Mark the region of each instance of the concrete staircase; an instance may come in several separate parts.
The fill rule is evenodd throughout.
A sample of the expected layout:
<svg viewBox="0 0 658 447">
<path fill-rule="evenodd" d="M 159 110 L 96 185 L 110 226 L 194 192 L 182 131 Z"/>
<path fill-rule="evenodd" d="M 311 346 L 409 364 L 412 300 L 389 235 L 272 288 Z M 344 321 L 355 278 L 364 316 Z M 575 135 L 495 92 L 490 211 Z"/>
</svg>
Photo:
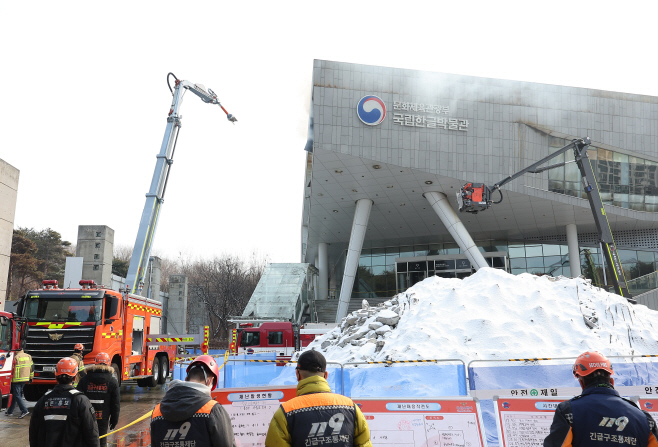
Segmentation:
<svg viewBox="0 0 658 447">
<path fill-rule="evenodd" d="M 331 323 L 335 322 L 339 299 L 331 299 L 329 300 L 319 300 L 315 302 L 315 306 L 318 318 L 318 322 Z M 362 299 L 354 298 L 349 302 L 348 313 L 362 308 Z M 379 304 L 391 299 L 391 297 L 386 297 L 382 298 L 366 298 L 371 307 L 375 307 Z"/>
</svg>

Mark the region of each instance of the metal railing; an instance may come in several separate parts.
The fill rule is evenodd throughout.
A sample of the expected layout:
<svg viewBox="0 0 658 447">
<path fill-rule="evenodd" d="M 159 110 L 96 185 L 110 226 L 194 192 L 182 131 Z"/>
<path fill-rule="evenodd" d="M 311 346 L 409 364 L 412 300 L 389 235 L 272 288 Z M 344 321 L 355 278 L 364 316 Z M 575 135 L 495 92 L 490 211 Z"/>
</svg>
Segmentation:
<svg viewBox="0 0 658 447">
<path fill-rule="evenodd" d="M 654 289 L 658 288 L 658 271 L 654 272 L 628 281 L 627 280 L 627 285 L 629 292 L 633 295 L 638 295 Z"/>
</svg>

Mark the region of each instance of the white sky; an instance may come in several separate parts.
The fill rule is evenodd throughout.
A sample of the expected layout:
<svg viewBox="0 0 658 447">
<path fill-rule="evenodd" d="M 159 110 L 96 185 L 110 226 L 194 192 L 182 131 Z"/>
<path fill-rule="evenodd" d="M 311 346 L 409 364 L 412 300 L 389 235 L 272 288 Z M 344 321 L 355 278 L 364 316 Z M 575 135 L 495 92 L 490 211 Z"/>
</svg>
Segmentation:
<svg viewBox="0 0 658 447">
<path fill-rule="evenodd" d="M 204 256 L 225 253 L 247 255 L 255 249 L 275 262 L 299 262 L 304 162 L 313 59 L 320 59 L 593 88 L 658 96 L 655 22 L 657 2 L 399 1 L 360 2 L 355 0 L 323 2 L 193 2 L 152 1 L 76 2 L 3 2 L 0 8 L 1 67 L 0 158 L 21 170 L 15 226 L 53 228 L 74 244 L 79 224 L 106 224 L 115 230 L 115 244 L 132 246 L 164 132 L 171 98 L 165 80 L 167 72 L 213 89 L 238 123 L 232 126 L 218 107 L 207 105 L 188 91 L 182 107 L 182 127 L 153 251 L 173 258 L 180 253 Z"/>
</svg>

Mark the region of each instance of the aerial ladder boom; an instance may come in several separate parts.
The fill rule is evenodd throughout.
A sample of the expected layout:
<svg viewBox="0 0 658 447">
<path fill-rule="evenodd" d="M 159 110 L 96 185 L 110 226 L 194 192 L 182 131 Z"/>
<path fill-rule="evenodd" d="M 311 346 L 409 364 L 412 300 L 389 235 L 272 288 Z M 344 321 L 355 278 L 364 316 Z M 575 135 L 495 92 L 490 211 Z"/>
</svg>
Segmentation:
<svg viewBox="0 0 658 447">
<path fill-rule="evenodd" d="M 160 151 L 158 155 L 152 181 L 148 192 L 131 258 L 126 280 L 126 288 L 131 293 L 139 294 L 144 282 L 144 278 L 148 264 L 162 204 L 163 203 L 174 154 L 182 117 L 180 110 L 185 92 L 189 90 L 206 103 L 218 105 L 226 114 L 229 121 L 234 123 L 238 120 L 226 111 L 213 91 L 200 84 L 196 84 L 183 80 L 179 80 L 170 72 L 167 77 L 168 85 L 170 76 L 175 79 L 174 89 L 169 86 L 173 96 L 171 107 L 168 114 L 166 128 Z"/>
<path fill-rule="evenodd" d="M 506 184 L 527 173 L 537 173 L 563 166 L 568 162 L 563 162 L 543 167 L 541 165 L 558 156 L 572 149 L 574 157 L 581 174 L 581 180 L 589 202 L 597 229 L 600 248 L 612 273 L 609 279 L 615 293 L 627 298 L 630 302 L 635 303 L 628 290 L 622 267 L 607 218 L 591 163 L 587 153 L 592 140 L 588 137 L 573 140 L 564 147 L 533 164 L 507 177 L 490 187 L 483 184 L 469 183 L 463 186 L 457 194 L 458 203 L 460 212 L 467 212 L 475 214 L 480 211 L 485 211 L 494 204 L 501 203 L 504 197 L 500 188 Z M 499 193 L 499 200 L 493 201 L 494 192 Z"/>
</svg>

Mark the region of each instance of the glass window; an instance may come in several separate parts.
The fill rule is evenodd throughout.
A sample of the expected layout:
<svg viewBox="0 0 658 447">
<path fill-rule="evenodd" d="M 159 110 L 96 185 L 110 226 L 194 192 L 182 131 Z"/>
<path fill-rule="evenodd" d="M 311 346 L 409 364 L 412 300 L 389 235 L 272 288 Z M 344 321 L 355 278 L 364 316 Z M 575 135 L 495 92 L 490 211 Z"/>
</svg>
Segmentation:
<svg viewBox="0 0 658 447">
<path fill-rule="evenodd" d="M 428 254 L 428 245 L 415 245 L 414 248 L 414 256 L 418 257 L 421 256 L 427 256 Z"/>
<path fill-rule="evenodd" d="M 283 333 L 282 331 L 278 332 L 279 331 L 275 332 L 268 332 L 268 344 L 271 345 L 282 345 L 283 343 Z"/>
<path fill-rule="evenodd" d="M 529 257 L 543 256 L 543 250 L 541 245 L 526 245 L 526 256 Z"/>
<path fill-rule="evenodd" d="M 635 264 L 637 261 L 637 252 L 634 250 L 618 250 L 618 255 L 621 263 L 624 264 Z"/>
<path fill-rule="evenodd" d="M 564 245 L 560 245 L 560 254 L 563 255 L 568 255 L 568 246 Z"/>
<path fill-rule="evenodd" d="M 510 266 L 513 270 L 516 269 L 524 269 L 525 271 L 526 265 L 526 259 L 524 258 L 512 258 L 514 259 L 510 259 Z"/>
<path fill-rule="evenodd" d="M 399 248 L 400 252 L 400 253 L 399 257 L 404 258 L 414 257 L 414 253 L 413 246 L 402 246 Z"/>
<path fill-rule="evenodd" d="M 435 255 L 439 255 L 441 252 L 442 248 L 442 244 L 429 244 L 428 251 L 428 255 L 430 256 Z"/>
<path fill-rule="evenodd" d="M 366 255 L 364 252 L 365 250 L 362 250 L 359 260 L 359 266 L 363 267 L 367 267 L 366 268 L 371 266 L 371 259 L 370 250 L 367 250 L 368 252 Z"/>
<path fill-rule="evenodd" d="M 7 322 L 9 323 L 3 326 L 0 326 L 0 350 L 4 351 L 8 351 L 10 347 L 11 343 L 11 323 Z"/>
<path fill-rule="evenodd" d="M 563 263 L 563 261 L 565 261 L 562 256 L 546 256 L 548 257 L 544 257 L 544 266 L 547 268 L 551 268 L 562 267 Z"/>
<path fill-rule="evenodd" d="M 530 257 L 526 258 L 527 267 L 528 269 L 535 268 L 540 268 L 540 266 L 543 270 L 544 264 L 543 257 Z"/>
<path fill-rule="evenodd" d="M 92 322 L 101 321 L 102 299 L 95 300 L 76 298 L 49 299 L 45 298 L 29 298 L 27 305 L 27 309 L 25 315 L 29 321 L 56 321 L 79 322 Z"/>
<path fill-rule="evenodd" d="M 525 249 L 525 245 L 523 244 L 510 244 L 509 247 L 509 257 L 512 258 L 525 257 L 526 255 Z"/>
<path fill-rule="evenodd" d="M 372 266 L 371 269 L 372 274 L 376 276 L 377 275 L 381 275 L 385 272 L 386 268 L 386 266 Z"/>
<path fill-rule="evenodd" d="M 372 255 L 372 265 L 374 266 L 376 265 L 381 266 L 386 265 L 386 261 L 385 250 L 384 248 L 376 248 L 371 250 Z"/>
<path fill-rule="evenodd" d="M 555 168 L 548 170 L 548 177 L 549 181 L 551 180 L 560 181 L 564 181 L 565 175 L 565 167 L 564 166 Z M 565 154 L 563 153 L 551 160 L 547 165 L 561 163 L 565 161 Z"/>
<path fill-rule="evenodd" d="M 544 256 L 556 256 L 561 254 L 560 251 L 560 246 L 558 245 L 554 245 L 544 244 L 543 247 L 543 252 Z"/>
<path fill-rule="evenodd" d="M 245 347 L 250 346 L 256 346 L 260 345 L 260 333 L 258 332 L 243 332 L 241 340 L 242 340 L 242 342 L 241 346 Z"/>
<path fill-rule="evenodd" d="M 389 247 L 385 249 L 386 253 L 386 263 L 387 265 L 395 263 L 395 259 L 399 257 L 400 252 L 398 247 Z"/>
<path fill-rule="evenodd" d="M 443 244 L 443 253 L 446 254 L 460 254 L 461 252 L 458 245 L 455 243 L 447 243 Z"/>
<path fill-rule="evenodd" d="M 526 273 L 526 270 L 524 269 L 512 269 L 512 274 L 516 275 L 524 273 Z"/>
<path fill-rule="evenodd" d="M 508 246 L 506 241 L 491 241 L 491 251 L 504 252 L 508 251 Z"/>
</svg>

